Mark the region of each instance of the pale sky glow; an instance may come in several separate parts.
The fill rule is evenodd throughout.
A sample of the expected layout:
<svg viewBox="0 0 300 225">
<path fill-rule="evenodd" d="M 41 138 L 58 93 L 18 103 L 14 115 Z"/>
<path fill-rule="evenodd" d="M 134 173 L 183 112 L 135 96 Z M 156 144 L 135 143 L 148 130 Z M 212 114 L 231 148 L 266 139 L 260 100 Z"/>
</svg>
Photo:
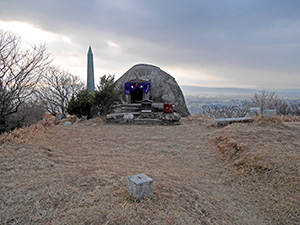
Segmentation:
<svg viewBox="0 0 300 225">
<path fill-rule="evenodd" d="M 62 36 L 62 40 L 66 43 L 70 45 L 72 45 L 72 42 L 70 38 L 66 36 Z"/>
<path fill-rule="evenodd" d="M 209 73 L 209 70 L 208 72 L 203 70 L 197 71 L 187 68 L 186 67 L 183 71 L 182 68 L 170 68 L 166 67 L 165 70 L 168 71 L 175 71 L 171 73 L 176 78 L 177 82 L 186 84 L 187 85 L 191 85 L 198 86 L 196 85 L 201 84 L 201 86 L 216 86 L 216 84 L 223 84 L 226 82 L 223 77 L 218 77 Z M 186 77 L 185 74 L 189 74 L 190 76 L 189 82 L 186 81 Z"/>
<path fill-rule="evenodd" d="M 0 29 L 7 31 L 10 31 L 20 36 L 22 40 L 31 43 L 38 43 L 45 42 L 49 43 L 53 41 L 57 41 L 59 37 L 55 34 L 41 30 L 35 27 L 31 24 L 25 22 L 11 21 L 6 22 L 4 21 L 0 21 Z"/>
<path fill-rule="evenodd" d="M 54 63 L 80 77 L 86 82 L 86 65 L 88 47 L 91 46 L 94 54 L 95 80 L 105 74 L 115 74 L 117 79 L 129 69 L 136 64 L 142 63 L 155 65 L 175 77 L 178 83 L 202 86 L 220 87 L 291 88 L 300 88 L 300 0 L 253 0 L 249 1 L 231 0 L 216 0 L 212 1 L 202 0 L 150 0 L 92 0 L 88 1 L 74 0 L 45 0 L 41 1 L 31 0 L 1 0 L 0 5 L 0 29 L 18 34 L 23 42 L 34 43 L 45 43 L 55 59 Z"/>
<path fill-rule="evenodd" d="M 115 48 L 120 48 L 121 46 L 111 41 L 108 41 L 107 43 L 110 47 Z"/>
</svg>

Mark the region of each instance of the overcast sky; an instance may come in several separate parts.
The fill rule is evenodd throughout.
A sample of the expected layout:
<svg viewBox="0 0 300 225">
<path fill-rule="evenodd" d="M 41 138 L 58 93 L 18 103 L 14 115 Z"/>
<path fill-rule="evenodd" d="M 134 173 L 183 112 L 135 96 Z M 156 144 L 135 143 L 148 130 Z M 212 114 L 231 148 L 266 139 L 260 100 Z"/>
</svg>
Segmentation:
<svg viewBox="0 0 300 225">
<path fill-rule="evenodd" d="M 96 79 L 105 74 L 114 74 L 118 78 L 134 65 L 140 63 L 156 65 L 176 78 L 178 84 L 188 84 L 202 86 L 225 87 L 291 88 L 300 88 L 300 0 L 161 0 L 8 0 L 0 0 L 0 29 L 12 31 L 19 34 L 23 40 L 30 42 L 46 42 L 49 50 L 55 56 L 55 63 L 86 80 L 86 62 L 88 47 L 92 45 Z"/>
</svg>

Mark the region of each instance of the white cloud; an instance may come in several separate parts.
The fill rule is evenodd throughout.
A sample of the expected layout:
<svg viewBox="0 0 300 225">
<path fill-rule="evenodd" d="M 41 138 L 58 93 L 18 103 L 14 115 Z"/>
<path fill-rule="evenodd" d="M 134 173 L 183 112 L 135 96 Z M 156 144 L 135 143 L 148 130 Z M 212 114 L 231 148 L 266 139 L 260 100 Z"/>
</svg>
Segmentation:
<svg viewBox="0 0 300 225">
<path fill-rule="evenodd" d="M 47 0 L 42 1 L 28 0 L 11 0 L 4 3 L 0 2 L 0 10 L 1 20 L 11 20 L 25 21 L 19 23 L 30 25 L 25 28 L 16 28 L 13 32 L 21 32 L 22 39 L 33 39 L 39 42 L 47 42 L 50 51 L 53 52 L 59 64 L 76 73 L 85 76 L 86 72 L 86 55 L 88 46 L 93 46 L 95 70 L 101 75 L 106 73 L 120 76 L 133 65 L 141 62 L 156 65 L 174 76 L 179 83 L 209 86 L 266 87 L 282 88 L 287 87 L 299 87 L 300 77 L 300 65 L 297 61 L 300 57 L 300 37 L 299 18 L 300 1 L 296 0 L 271 2 L 258 0 L 246 1 L 233 1 L 229 0 L 215 1 L 191 1 L 188 5 L 185 1 L 173 0 L 155 0 L 151 1 L 129 0 L 92 0 L 87 3 L 79 0 L 69 1 Z M 15 27 L 6 24 L 6 30 Z"/>
</svg>

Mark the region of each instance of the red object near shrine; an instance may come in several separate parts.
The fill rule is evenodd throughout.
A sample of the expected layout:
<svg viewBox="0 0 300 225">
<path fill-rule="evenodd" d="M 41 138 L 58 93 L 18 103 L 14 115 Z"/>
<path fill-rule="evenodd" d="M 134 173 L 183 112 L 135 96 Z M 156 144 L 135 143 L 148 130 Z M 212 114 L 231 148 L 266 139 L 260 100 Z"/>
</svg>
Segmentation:
<svg viewBox="0 0 300 225">
<path fill-rule="evenodd" d="M 173 113 L 173 104 L 169 103 L 165 103 L 164 106 L 164 113 Z"/>
</svg>

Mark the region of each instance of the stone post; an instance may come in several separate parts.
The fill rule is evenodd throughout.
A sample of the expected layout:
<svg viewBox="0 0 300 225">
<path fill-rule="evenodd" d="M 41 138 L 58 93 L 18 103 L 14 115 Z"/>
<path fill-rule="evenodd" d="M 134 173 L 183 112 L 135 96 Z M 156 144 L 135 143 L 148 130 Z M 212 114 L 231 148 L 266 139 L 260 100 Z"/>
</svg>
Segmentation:
<svg viewBox="0 0 300 225">
<path fill-rule="evenodd" d="M 127 189 L 128 193 L 132 196 L 137 200 L 141 199 L 143 197 L 153 197 L 153 180 L 149 177 L 143 173 L 134 175 L 128 177 L 127 182 Z"/>
</svg>

